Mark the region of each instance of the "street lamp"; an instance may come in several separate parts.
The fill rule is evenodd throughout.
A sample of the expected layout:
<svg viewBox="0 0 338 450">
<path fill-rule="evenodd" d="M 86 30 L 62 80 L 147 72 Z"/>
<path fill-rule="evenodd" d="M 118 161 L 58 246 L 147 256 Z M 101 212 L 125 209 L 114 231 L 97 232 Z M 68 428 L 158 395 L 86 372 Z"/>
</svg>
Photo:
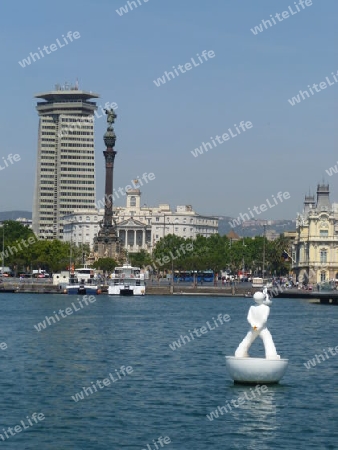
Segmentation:
<svg viewBox="0 0 338 450">
<path fill-rule="evenodd" d="M 265 263 L 265 238 L 266 228 L 266 224 L 264 224 L 263 227 L 264 231 L 263 238 L 263 263 L 262 274 L 263 282 L 264 284 L 264 279 Z"/>
</svg>

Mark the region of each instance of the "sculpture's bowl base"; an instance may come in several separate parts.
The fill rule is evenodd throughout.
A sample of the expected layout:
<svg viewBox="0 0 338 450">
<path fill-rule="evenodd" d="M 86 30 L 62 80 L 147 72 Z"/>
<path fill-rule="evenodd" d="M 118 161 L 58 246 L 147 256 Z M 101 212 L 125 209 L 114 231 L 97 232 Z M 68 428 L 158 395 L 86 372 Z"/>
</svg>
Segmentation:
<svg viewBox="0 0 338 450">
<path fill-rule="evenodd" d="M 252 384 L 269 384 L 278 383 L 285 373 L 288 365 L 288 359 L 276 359 L 254 358 L 249 357 L 247 358 L 241 358 L 233 356 L 226 356 L 226 367 L 229 374 L 235 383 Z"/>
</svg>

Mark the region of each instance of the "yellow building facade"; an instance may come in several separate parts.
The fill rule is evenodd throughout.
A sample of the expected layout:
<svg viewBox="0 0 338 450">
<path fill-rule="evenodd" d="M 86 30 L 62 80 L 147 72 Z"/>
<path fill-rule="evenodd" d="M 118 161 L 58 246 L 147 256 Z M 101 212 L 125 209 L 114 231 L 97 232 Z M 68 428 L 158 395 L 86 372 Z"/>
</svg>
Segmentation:
<svg viewBox="0 0 338 450">
<path fill-rule="evenodd" d="M 296 236 L 292 248 L 292 269 L 297 281 L 306 284 L 315 284 L 327 281 L 338 279 L 338 214 L 337 205 L 330 203 L 329 194 L 329 185 L 322 184 L 317 186 L 317 197 L 309 195 L 305 196 L 304 209 L 302 214 L 298 214 L 296 224 Z"/>
</svg>

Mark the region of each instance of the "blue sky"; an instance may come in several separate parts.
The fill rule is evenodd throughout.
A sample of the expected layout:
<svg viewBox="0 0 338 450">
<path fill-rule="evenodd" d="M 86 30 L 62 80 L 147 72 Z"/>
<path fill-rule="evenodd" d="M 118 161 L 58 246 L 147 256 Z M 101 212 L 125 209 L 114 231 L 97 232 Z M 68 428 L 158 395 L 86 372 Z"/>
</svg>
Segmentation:
<svg viewBox="0 0 338 450">
<path fill-rule="evenodd" d="M 2 99 L 0 127 L 0 163 L 11 153 L 18 153 L 22 159 L 0 172 L 0 184 L 2 192 L 1 210 L 32 209 L 32 203 L 36 163 L 38 118 L 35 108 L 34 94 L 52 89 L 56 83 L 73 82 L 78 78 L 81 89 L 100 93 L 98 104 L 115 101 L 118 105 L 115 131 L 117 135 L 114 188 L 124 187 L 139 174 L 154 172 L 156 179 L 142 188 L 142 203 L 155 206 L 159 203 L 191 204 L 198 213 L 235 216 L 263 203 L 280 191 L 290 193 L 290 199 L 258 216 L 267 219 L 293 219 L 301 209 L 304 195 L 324 179 L 330 183 L 331 199 L 338 201 L 338 174 L 329 177 L 324 170 L 336 164 L 338 83 L 293 106 L 287 101 L 310 85 L 317 84 L 338 71 L 336 55 L 338 2 L 313 0 L 313 5 L 254 36 L 250 29 L 291 6 L 295 11 L 294 1 L 246 0 L 151 0 L 121 16 L 115 11 L 127 3 L 123 0 L 92 0 L 12 2 L 4 0 L 0 20 Z M 253 128 L 195 158 L 190 152 L 217 135 L 221 135 L 240 121 L 252 121 Z M 50 46 L 69 31 L 79 31 L 81 38 L 24 68 L 18 62 L 45 45 Z M 205 50 L 214 50 L 215 57 L 159 87 L 152 82 L 175 66 L 186 64 Z M 103 135 L 106 126 L 105 119 L 96 119 L 97 198 L 102 198 L 104 186 Z M 116 204 L 125 204 L 123 199 Z"/>
</svg>

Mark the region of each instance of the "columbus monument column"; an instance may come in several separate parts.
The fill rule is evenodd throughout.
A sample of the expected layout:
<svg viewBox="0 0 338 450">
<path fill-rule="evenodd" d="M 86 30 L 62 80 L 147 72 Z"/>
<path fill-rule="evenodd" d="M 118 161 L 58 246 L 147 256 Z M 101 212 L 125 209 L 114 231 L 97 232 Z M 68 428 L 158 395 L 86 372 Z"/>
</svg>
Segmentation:
<svg viewBox="0 0 338 450">
<path fill-rule="evenodd" d="M 119 238 L 117 237 L 116 224 L 113 218 L 113 176 L 114 160 L 117 152 L 114 149 L 116 138 L 112 124 L 114 123 L 117 116 L 112 108 L 111 110 L 106 110 L 108 126 L 104 138 L 106 149 L 103 153 L 105 160 L 106 173 L 105 174 L 105 205 L 104 216 L 98 235 L 94 240 L 94 250 L 97 258 L 102 258 L 107 257 L 116 259 L 120 252 Z"/>
</svg>

